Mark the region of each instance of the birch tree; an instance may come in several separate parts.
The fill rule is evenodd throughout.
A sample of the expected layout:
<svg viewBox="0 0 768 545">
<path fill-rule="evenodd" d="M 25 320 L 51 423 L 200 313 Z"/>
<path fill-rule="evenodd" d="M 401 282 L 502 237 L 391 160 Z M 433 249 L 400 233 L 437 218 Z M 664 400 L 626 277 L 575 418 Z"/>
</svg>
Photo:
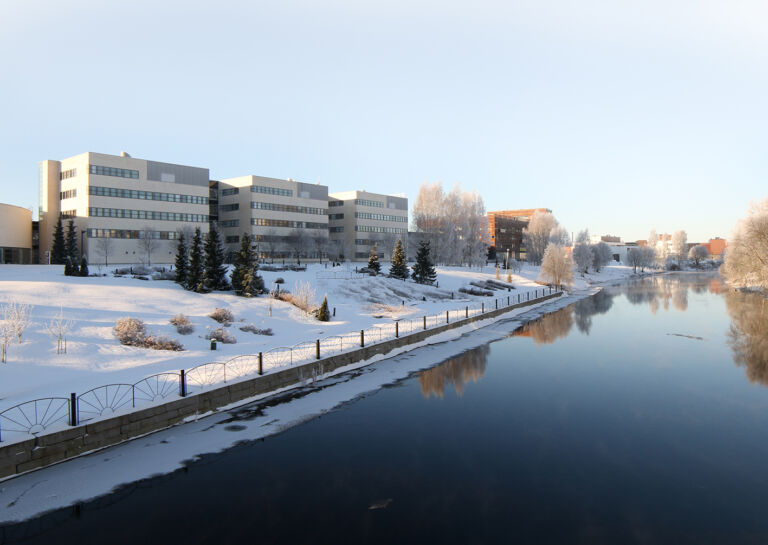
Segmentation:
<svg viewBox="0 0 768 545">
<path fill-rule="evenodd" d="M 523 229 L 523 241 L 526 251 L 526 260 L 535 265 L 540 265 L 547 247 L 551 242 L 562 245 L 567 244 L 567 240 L 563 241 L 563 231 L 552 213 L 536 211 L 532 216 L 527 227 Z M 567 238 L 567 231 L 564 236 Z"/>
<path fill-rule="evenodd" d="M 680 265 L 687 255 L 687 233 L 683 230 L 678 230 L 673 234 L 672 239 L 672 250 L 675 255 Z"/>
<path fill-rule="evenodd" d="M 555 285 L 570 285 L 573 281 L 573 276 L 572 272 L 573 266 L 573 261 L 566 251 L 565 247 L 559 244 L 551 244 L 546 247 L 542 261 L 539 279 L 549 282 Z"/>
<path fill-rule="evenodd" d="M 750 207 L 747 216 L 738 223 L 730 240 L 722 270 L 728 281 L 734 286 L 747 287 L 768 288 L 768 197 L 759 203 L 753 203 Z"/>
</svg>

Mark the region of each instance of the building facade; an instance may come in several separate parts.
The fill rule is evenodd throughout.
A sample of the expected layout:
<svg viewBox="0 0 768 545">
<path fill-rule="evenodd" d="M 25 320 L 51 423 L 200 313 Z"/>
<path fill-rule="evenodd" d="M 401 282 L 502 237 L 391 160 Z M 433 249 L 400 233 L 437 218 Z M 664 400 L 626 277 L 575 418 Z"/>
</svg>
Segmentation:
<svg viewBox="0 0 768 545">
<path fill-rule="evenodd" d="M 262 259 L 322 259 L 328 253 L 328 187 L 323 185 L 250 175 L 218 181 L 218 225 L 222 233 L 223 241 L 228 252 L 237 252 L 243 236 L 251 236 Z"/>
<path fill-rule="evenodd" d="M 32 212 L 28 209 L 13 205 L 5 204 L 0 204 L 0 264 L 27 264 L 32 262 L 33 234 Z"/>
<path fill-rule="evenodd" d="M 490 240 L 490 245 L 495 247 L 496 253 L 499 258 L 508 251 L 510 256 L 514 256 L 518 261 L 521 257 L 521 253 L 523 234 L 523 230 L 528 224 L 534 213 L 539 212 L 551 213 L 552 211 L 546 208 L 535 208 L 533 209 L 523 209 L 488 212 L 488 224 Z"/>
<path fill-rule="evenodd" d="M 406 245 L 408 236 L 408 198 L 356 190 L 329 194 L 328 204 L 329 234 L 332 251 L 331 258 L 359 261 L 367 260 L 375 244 L 380 258 L 390 259 L 397 240 L 402 240 Z"/>
<path fill-rule="evenodd" d="M 207 233 L 209 224 L 209 169 L 132 158 L 124 153 L 119 156 L 87 152 L 67 159 L 42 161 L 39 165 L 39 246 L 40 262 L 47 263 L 51 251 L 55 226 L 60 215 L 65 225 L 71 218 L 77 230 L 80 250 L 91 265 L 130 264 L 141 263 L 149 265 L 173 262 L 178 232 L 199 229 Z"/>
</svg>

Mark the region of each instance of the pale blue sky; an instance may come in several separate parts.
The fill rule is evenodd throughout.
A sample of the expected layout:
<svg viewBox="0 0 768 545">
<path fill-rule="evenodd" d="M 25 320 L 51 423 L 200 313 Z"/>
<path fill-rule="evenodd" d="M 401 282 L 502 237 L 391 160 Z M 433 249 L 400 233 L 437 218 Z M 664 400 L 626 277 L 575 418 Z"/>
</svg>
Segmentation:
<svg viewBox="0 0 768 545">
<path fill-rule="evenodd" d="M 3 0 L 0 4 L 0 202 L 37 206 L 37 162 L 92 151 L 115 154 L 125 149 L 135 157 L 207 167 L 215 179 L 254 173 L 326 184 L 334 191 L 353 189 L 406 194 L 412 203 L 421 182 L 441 180 L 447 190 L 456 182 L 482 193 L 488 210 L 548 206 L 571 232 L 587 228 L 593 233 L 644 239 L 653 226 L 660 232 L 687 229 L 691 241 L 727 235 L 750 201 L 768 197 L 768 9 L 764 2 L 622 1 L 428 2 L 402 1 L 272 2 L 115 1 L 63 1 Z"/>
</svg>

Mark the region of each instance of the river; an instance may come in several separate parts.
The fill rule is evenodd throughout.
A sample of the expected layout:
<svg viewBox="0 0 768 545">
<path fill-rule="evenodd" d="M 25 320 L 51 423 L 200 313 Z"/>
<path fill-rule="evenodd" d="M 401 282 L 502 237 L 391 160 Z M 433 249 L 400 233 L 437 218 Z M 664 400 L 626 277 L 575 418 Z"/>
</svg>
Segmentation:
<svg viewBox="0 0 768 545">
<path fill-rule="evenodd" d="M 717 276 L 683 273 L 645 278 L 612 287 L 518 328 L 510 321 L 507 336 L 465 352 L 262 441 L 246 441 L 222 453 L 205 456 L 172 473 L 127 486 L 107 496 L 1 529 L 1 543 L 307 543 L 768 543 L 768 359 L 768 302 L 759 296 L 728 291 Z M 229 426 L 253 417 L 245 409 Z"/>
</svg>

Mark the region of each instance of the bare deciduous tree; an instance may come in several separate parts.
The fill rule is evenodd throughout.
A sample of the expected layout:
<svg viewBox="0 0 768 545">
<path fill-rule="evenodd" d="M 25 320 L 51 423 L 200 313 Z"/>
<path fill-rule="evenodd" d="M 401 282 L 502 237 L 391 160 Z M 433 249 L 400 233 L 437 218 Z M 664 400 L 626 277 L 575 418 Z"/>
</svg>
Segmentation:
<svg viewBox="0 0 768 545">
<path fill-rule="evenodd" d="M 151 226 L 145 226 L 140 232 L 140 238 L 136 240 L 139 251 L 146 257 L 146 266 L 151 266 L 151 256 L 153 251 L 157 249 L 159 240 L 154 238 L 155 233 Z"/>
<path fill-rule="evenodd" d="M 736 286 L 749 287 L 768 288 L 768 197 L 759 203 L 753 203 L 750 207 L 747 217 L 739 222 L 730 240 L 723 268 L 723 272 L 730 283 Z"/>
<path fill-rule="evenodd" d="M 99 238 L 96 243 L 96 247 L 97 251 L 104 259 L 105 267 L 108 267 L 108 259 L 113 249 L 113 239 L 109 237 Z"/>
<path fill-rule="evenodd" d="M 46 324 L 46 328 L 50 336 L 57 340 L 57 354 L 66 353 L 66 334 L 72 329 L 73 322 L 64 318 L 63 312 L 63 308 L 60 308 L 60 312 Z"/>
<path fill-rule="evenodd" d="M 537 211 L 532 216 L 527 227 L 523 229 L 523 241 L 526 251 L 526 260 L 535 265 L 541 264 L 547 246 L 552 242 L 563 244 L 562 237 L 562 232 L 558 223 L 554 216 L 548 212 L 541 212 Z M 553 235 L 556 240 L 553 241 Z M 567 239 L 567 231 L 565 235 Z"/>
<path fill-rule="evenodd" d="M 672 239 L 672 250 L 678 260 L 678 264 L 681 264 L 683 259 L 685 259 L 687 255 L 687 233 L 683 230 L 678 230 L 673 234 Z"/>
<path fill-rule="evenodd" d="M 550 244 L 546 247 L 542 260 L 540 274 L 539 278 L 555 285 L 570 285 L 573 281 L 572 268 L 573 270 L 573 261 L 563 246 L 559 244 Z"/>
<path fill-rule="evenodd" d="M 704 260 L 708 258 L 709 254 L 706 247 L 702 245 L 696 245 L 691 248 L 688 253 L 688 259 L 692 261 L 695 267 L 699 267 L 700 263 Z"/>
<path fill-rule="evenodd" d="M 643 262 L 643 256 L 642 249 L 638 247 L 633 247 L 628 250 L 626 255 L 627 265 L 633 266 L 633 272 L 637 272 L 637 268 L 642 266 Z"/>
<path fill-rule="evenodd" d="M 576 243 L 573 249 L 573 259 L 579 272 L 580 272 L 582 276 L 589 271 L 588 270 L 593 261 L 593 255 L 591 247 L 589 243 L 589 233 L 587 229 L 579 232 L 576 239 Z"/>
<path fill-rule="evenodd" d="M 599 242 L 591 247 L 593 256 L 592 265 L 595 271 L 600 272 L 601 268 L 610 263 L 612 256 L 610 248 L 605 242 Z"/>
</svg>

